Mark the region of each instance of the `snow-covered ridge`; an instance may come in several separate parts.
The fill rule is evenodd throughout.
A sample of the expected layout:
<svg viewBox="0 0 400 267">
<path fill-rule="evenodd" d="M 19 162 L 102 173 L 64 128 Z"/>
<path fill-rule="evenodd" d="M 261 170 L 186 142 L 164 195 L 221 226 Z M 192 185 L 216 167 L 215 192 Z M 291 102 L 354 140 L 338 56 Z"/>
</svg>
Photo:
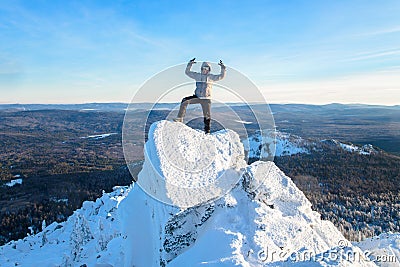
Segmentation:
<svg viewBox="0 0 400 267">
<path fill-rule="evenodd" d="M 278 157 L 283 156 L 288 156 L 301 153 L 310 153 L 310 143 L 298 136 L 290 134 L 277 131 L 269 131 L 263 133 L 262 137 L 259 132 L 242 141 L 249 158 L 268 158 L 274 155 Z"/>
<path fill-rule="evenodd" d="M 334 139 L 329 139 L 331 140 L 322 140 L 322 142 L 328 144 L 332 144 L 338 146 L 342 149 L 349 152 L 361 154 L 359 155 L 369 155 L 378 153 L 378 151 L 370 144 L 366 144 L 362 146 L 358 146 L 350 143 L 348 144 L 346 144 Z"/>
<path fill-rule="evenodd" d="M 225 146 L 216 146 L 221 149 L 214 151 L 219 163 L 209 164 L 206 158 L 197 157 L 196 153 L 190 155 L 189 159 L 193 158 L 201 162 L 191 167 L 204 165 L 211 169 L 208 173 L 214 173 L 216 167 L 237 181 L 229 192 L 214 200 L 196 206 L 183 209 L 162 202 L 145 193 L 141 187 L 134 183 L 128 187 L 116 187 L 113 192 L 105 194 L 94 202 L 87 202 L 63 223 L 54 223 L 44 228 L 42 232 L 19 241 L 11 242 L 0 248 L 0 266 L 61 266 L 116 267 L 199 266 L 280 266 L 289 264 L 307 266 L 374 266 L 363 254 L 361 250 L 347 241 L 331 222 L 320 220 L 320 215 L 312 209 L 311 204 L 291 180 L 271 162 L 256 162 L 251 165 L 241 165 L 244 156 L 243 146 L 239 146 L 237 134 L 231 131 L 225 131 L 212 134 L 206 137 L 213 145 L 224 140 L 230 144 Z M 172 170 L 176 176 L 180 174 L 172 169 L 173 163 L 179 167 L 179 162 L 163 161 L 161 153 L 174 151 L 164 146 L 175 138 L 170 135 L 180 132 L 184 141 L 177 146 L 186 151 L 193 151 L 200 148 L 199 153 L 209 153 L 210 146 L 201 147 L 193 138 L 204 138 L 182 123 L 160 122 L 150 128 L 149 137 L 146 147 L 148 153 L 138 180 L 152 180 L 154 174 L 168 180 Z M 206 176 L 192 175 L 185 179 L 204 179 Z M 235 161 L 230 157 L 218 157 L 224 155 L 235 155 Z M 237 178 L 239 168 L 243 174 Z M 160 141 L 160 129 L 164 137 Z M 353 259 L 351 255 L 358 255 L 358 259 Z M 193 184 L 199 181 L 187 181 Z"/>
<path fill-rule="evenodd" d="M 299 136 L 283 132 L 275 131 L 270 131 L 268 132 L 263 132 L 262 138 L 259 132 L 257 133 L 242 141 L 249 158 L 268 158 L 272 155 L 279 157 L 301 154 L 309 154 L 315 151 L 319 151 L 323 150 L 322 144 L 329 145 L 353 153 L 357 153 L 361 155 L 369 155 L 379 153 L 371 144 L 367 144 L 360 146 L 349 143 L 344 143 L 334 139 L 326 139 L 322 140 L 314 139 L 304 139 Z"/>
</svg>

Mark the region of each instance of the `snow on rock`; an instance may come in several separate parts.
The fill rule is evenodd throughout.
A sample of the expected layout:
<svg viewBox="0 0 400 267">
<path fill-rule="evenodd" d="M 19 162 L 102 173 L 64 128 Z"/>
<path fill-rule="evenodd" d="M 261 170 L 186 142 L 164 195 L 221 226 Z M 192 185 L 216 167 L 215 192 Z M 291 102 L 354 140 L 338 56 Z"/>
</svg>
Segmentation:
<svg viewBox="0 0 400 267">
<path fill-rule="evenodd" d="M 307 147 L 307 141 L 298 136 L 293 135 L 286 133 L 274 131 L 275 132 L 270 131 L 268 132 L 264 132 L 262 137 L 258 132 L 247 139 L 243 140 L 244 146 L 249 158 L 262 158 L 271 159 L 275 156 L 287 156 L 302 153 L 309 153 L 309 149 Z"/>
<path fill-rule="evenodd" d="M 361 250 L 348 242 L 330 222 L 321 220 L 319 214 L 311 210 L 311 204 L 293 182 L 271 162 L 256 162 L 249 166 L 243 164 L 243 149 L 235 132 L 225 130 L 207 136 L 180 123 L 158 122 L 150 126 L 149 137 L 145 147 L 146 153 L 143 168 L 139 175 L 139 181 L 149 180 L 152 191 L 146 191 L 136 183 L 128 187 L 116 187 L 114 191 L 104 195 L 94 202 L 87 202 L 63 223 L 54 223 L 46 227 L 42 232 L 0 247 L 0 266 L 70 266 L 107 267 L 210 266 L 285 266 L 289 264 L 304 266 L 375 266 L 362 257 L 354 261 L 349 255 L 361 255 Z M 172 178 L 189 188 L 194 185 L 201 194 L 201 186 L 216 185 L 221 174 L 231 177 L 230 182 L 236 181 L 232 190 L 202 204 L 181 208 L 177 205 L 170 205 L 153 197 L 160 195 L 179 202 L 189 197 L 185 194 L 180 197 L 177 193 L 186 191 L 171 191 L 166 182 L 154 186 L 155 177 L 173 184 Z M 174 152 L 184 151 L 179 161 L 171 161 L 169 155 Z M 179 171 L 180 163 L 191 172 Z M 207 146 L 200 145 L 199 140 L 206 142 Z"/>
</svg>

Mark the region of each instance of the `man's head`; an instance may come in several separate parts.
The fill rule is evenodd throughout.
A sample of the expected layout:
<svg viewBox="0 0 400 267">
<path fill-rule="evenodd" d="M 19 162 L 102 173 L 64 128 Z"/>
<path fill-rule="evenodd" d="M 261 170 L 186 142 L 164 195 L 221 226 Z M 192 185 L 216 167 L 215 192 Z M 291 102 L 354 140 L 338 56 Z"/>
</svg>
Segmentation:
<svg viewBox="0 0 400 267">
<path fill-rule="evenodd" d="M 211 70 L 211 65 L 207 62 L 203 62 L 201 68 L 202 75 L 203 74 L 208 74 Z"/>
</svg>

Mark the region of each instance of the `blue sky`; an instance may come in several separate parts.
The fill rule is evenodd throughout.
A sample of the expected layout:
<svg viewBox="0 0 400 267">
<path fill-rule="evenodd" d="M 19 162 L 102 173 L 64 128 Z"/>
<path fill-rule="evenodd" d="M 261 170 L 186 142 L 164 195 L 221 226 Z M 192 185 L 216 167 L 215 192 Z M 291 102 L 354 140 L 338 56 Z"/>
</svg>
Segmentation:
<svg viewBox="0 0 400 267">
<path fill-rule="evenodd" d="M 214 62 L 223 59 L 226 65 L 242 72 L 256 84 L 270 103 L 359 103 L 393 105 L 400 103 L 400 0 L 376 1 L 306 1 L 207 1 L 0 1 L 0 103 L 74 103 L 97 102 L 130 102 L 135 92 L 143 82 L 163 69 L 186 62 L 193 57 Z"/>
</svg>

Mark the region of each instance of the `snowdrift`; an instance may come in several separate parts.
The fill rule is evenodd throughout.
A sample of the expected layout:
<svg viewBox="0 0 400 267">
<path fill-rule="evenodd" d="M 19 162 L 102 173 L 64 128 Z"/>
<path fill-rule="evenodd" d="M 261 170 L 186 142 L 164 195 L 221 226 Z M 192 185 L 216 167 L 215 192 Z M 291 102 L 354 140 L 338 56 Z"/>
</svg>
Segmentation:
<svg viewBox="0 0 400 267">
<path fill-rule="evenodd" d="M 312 211 L 311 204 L 293 182 L 271 162 L 256 162 L 249 166 L 245 164 L 243 147 L 236 133 L 226 130 L 209 135 L 205 135 L 182 124 L 162 121 L 152 125 L 146 145 L 145 162 L 139 176 L 139 184 L 134 183 L 128 187 L 116 187 L 113 192 L 105 194 L 94 202 L 86 202 L 64 223 L 54 223 L 46 227 L 41 233 L 8 244 L 0 248 L 0 266 L 112 266 L 116 267 L 131 266 L 141 267 L 160 266 L 271 266 L 293 265 L 308 266 L 374 266 L 364 255 L 362 251 L 348 242 L 330 222 L 321 220 L 317 212 Z M 183 156 L 177 162 L 172 155 L 181 151 Z M 211 195 L 204 188 L 214 190 Z"/>
</svg>

